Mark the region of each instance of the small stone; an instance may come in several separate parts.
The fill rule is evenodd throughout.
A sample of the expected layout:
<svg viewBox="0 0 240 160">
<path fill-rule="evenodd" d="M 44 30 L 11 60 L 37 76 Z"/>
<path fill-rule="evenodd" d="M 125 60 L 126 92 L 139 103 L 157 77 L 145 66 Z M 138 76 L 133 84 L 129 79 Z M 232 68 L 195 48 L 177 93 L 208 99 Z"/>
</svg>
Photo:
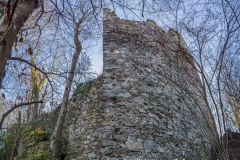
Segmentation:
<svg viewBox="0 0 240 160">
<path fill-rule="evenodd" d="M 90 139 L 91 142 L 95 140 L 94 136 L 93 138 L 92 136 Z"/>
<path fill-rule="evenodd" d="M 188 137 L 189 139 L 193 139 L 193 134 L 188 132 Z"/>
<path fill-rule="evenodd" d="M 179 147 L 175 147 L 175 151 L 177 152 L 181 152 L 181 149 Z M 180 143 L 180 142 L 179 141 L 179 143 Z"/>
<path fill-rule="evenodd" d="M 138 95 L 138 90 L 131 90 L 129 91 L 131 95 L 136 96 Z"/>
<path fill-rule="evenodd" d="M 143 99 L 145 98 L 139 97 L 135 97 L 134 99 L 133 97 L 133 102 L 135 102 L 139 104 L 143 104 L 145 100 Z"/>
<path fill-rule="evenodd" d="M 156 78 L 154 74 L 152 74 L 149 76 L 153 79 L 157 79 Z"/>
<path fill-rule="evenodd" d="M 92 153 L 89 153 L 88 156 L 88 158 L 96 158 L 96 154 Z"/>
<path fill-rule="evenodd" d="M 105 153 L 108 149 L 108 147 L 103 147 L 105 148 L 101 148 L 100 151 L 101 153 Z"/>
<path fill-rule="evenodd" d="M 169 143 L 172 148 L 175 148 L 175 152 L 176 150 L 176 145 L 172 142 Z"/>
<path fill-rule="evenodd" d="M 139 111 L 139 112 L 143 113 L 147 113 L 146 112 L 145 110 L 140 108 Z"/>
<path fill-rule="evenodd" d="M 152 86 L 156 86 L 158 82 L 157 80 L 149 77 L 148 79 L 147 77 L 147 81 L 148 85 Z"/>
<path fill-rule="evenodd" d="M 167 130 L 167 127 L 165 126 L 166 125 L 161 122 L 158 123 L 159 128 L 164 129 L 162 130 Z"/>
<path fill-rule="evenodd" d="M 145 152 L 150 152 L 154 147 L 154 143 L 156 143 L 152 140 L 148 140 L 144 141 L 144 149 L 147 151 Z"/>
<path fill-rule="evenodd" d="M 169 125 L 167 126 L 168 130 L 172 130 L 173 129 L 171 125 Z"/>
<path fill-rule="evenodd" d="M 119 141 L 126 141 L 127 139 L 125 136 L 121 135 L 114 135 L 113 138 Z"/>
<path fill-rule="evenodd" d="M 139 142 L 143 142 L 143 139 L 139 138 L 137 138 L 138 143 Z"/>
<path fill-rule="evenodd" d="M 184 137 L 182 135 L 177 132 L 175 132 L 174 135 L 176 137 L 179 139 L 182 139 Z"/>
<path fill-rule="evenodd" d="M 107 160 L 120 160 L 118 158 L 114 157 L 105 157 L 102 159 Z"/>
<path fill-rule="evenodd" d="M 112 91 L 113 93 L 117 93 L 121 91 L 121 87 L 119 86 L 117 86 L 113 88 Z"/>
<path fill-rule="evenodd" d="M 164 89 L 164 92 L 167 93 L 171 91 L 171 89 L 167 84 Z"/>
<path fill-rule="evenodd" d="M 87 113 L 86 109 L 85 112 L 84 110 L 82 114 L 83 116 L 87 114 Z"/>
<path fill-rule="evenodd" d="M 136 139 L 136 137 L 130 136 L 128 136 L 128 141 L 134 142 Z"/>
<path fill-rule="evenodd" d="M 125 60 L 123 59 L 117 59 L 117 62 L 120 63 L 125 63 Z"/>
<path fill-rule="evenodd" d="M 127 146 L 123 143 L 121 143 L 118 145 L 122 148 L 127 148 Z"/>
<path fill-rule="evenodd" d="M 147 72 L 151 72 L 152 70 L 148 68 L 145 68 L 145 69 Z"/>
<path fill-rule="evenodd" d="M 121 87 L 124 88 L 129 88 L 129 84 L 127 82 L 123 82 L 125 83 L 122 83 Z"/>
<path fill-rule="evenodd" d="M 114 86 L 110 83 L 111 84 L 104 84 L 104 87 L 106 87 L 110 89 L 114 88 L 112 87 Z"/>
<path fill-rule="evenodd" d="M 122 124 L 123 126 L 132 127 L 136 126 L 137 125 L 127 122 L 123 121 Z"/>
<path fill-rule="evenodd" d="M 141 86 L 137 89 L 141 92 L 149 92 L 150 90 L 148 86 Z"/>
<path fill-rule="evenodd" d="M 151 153 L 152 157 L 153 158 L 158 159 L 162 158 L 160 154 L 158 153 Z"/>
<path fill-rule="evenodd" d="M 148 122 L 144 119 L 140 121 L 141 126 L 142 125 L 146 125 L 147 123 Z"/>
<path fill-rule="evenodd" d="M 149 98 L 149 94 L 145 93 L 141 93 L 141 96 L 145 98 Z"/>
<path fill-rule="evenodd" d="M 160 121 L 159 117 L 157 115 L 150 113 L 148 113 L 148 116 L 157 120 Z"/>
<path fill-rule="evenodd" d="M 110 148 L 107 148 L 109 149 L 105 151 L 104 154 L 107 155 L 111 155 L 113 152 L 114 151 Z"/>
<path fill-rule="evenodd" d="M 143 149 L 142 143 L 138 142 L 135 142 L 127 141 L 126 144 L 129 150 L 139 150 Z"/>
<path fill-rule="evenodd" d="M 115 141 L 103 139 L 102 142 L 102 146 L 114 146 L 118 144 L 115 142 Z"/>
<path fill-rule="evenodd" d="M 159 124 L 158 123 L 155 119 L 152 118 L 150 119 L 153 124 L 154 124 L 157 128 Z"/>
<path fill-rule="evenodd" d="M 88 140 L 86 141 L 84 141 L 83 144 L 89 144 L 90 141 Z"/>
<path fill-rule="evenodd" d="M 162 149 L 159 145 L 157 148 L 157 150 L 162 153 L 165 151 L 163 147 Z"/>
<path fill-rule="evenodd" d="M 173 135 L 173 132 L 166 132 L 166 134 L 171 135 Z"/>
<path fill-rule="evenodd" d="M 170 138 L 170 135 L 166 134 L 162 134 L 163 139 L 165 140 Z"/>
<path fill-rule="evenodd" d="M 93 133 L 92 136 L 94 137 L 98 137 L 99 133 Z"/>
<path fill-rule="evenodd" d="M 121 98 L 127 98 L 131 97 L 131 94 L 127 92 L 125 93 L 119 93 L 118 97 L 119 96 Z"/>
<path fill-rule="evenodd" d="M 101 138 L 103 139 L 107 138 L 109 134 L 105 132 L 103 134 L 102 132 Z"/>
<path fill-rule="evenodd" d="M 120 155 L 121 156 L 127 154 L 127 150 L 128 152 L 127 148 L 120 148 L 118 149 L 114 149 L 112 154 L 115 156 L 119 156 Z"/>
</svg>

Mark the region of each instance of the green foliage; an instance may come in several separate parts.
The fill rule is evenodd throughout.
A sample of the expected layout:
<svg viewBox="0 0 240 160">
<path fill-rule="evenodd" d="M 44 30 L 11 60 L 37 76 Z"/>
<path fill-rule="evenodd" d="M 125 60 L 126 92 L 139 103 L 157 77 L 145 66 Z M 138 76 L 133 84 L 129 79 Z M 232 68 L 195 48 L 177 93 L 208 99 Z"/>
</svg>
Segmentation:
<svg viewBox="0 0 240 160">
<path fill-rule="evenodd" d="M 16 160 L 26 159 L 27 160 L 52 160 L 50 149 L 50 145 L 48 140 L 50 139 L 50 132 L 48 128 L 43 125 L 42 121 L 38 121 L 37 123 L 36 120 L 33 124 L 33 122 L 26 124 L 22 124 L 20 128 L 19 123 L 15 124 L 10 127 L 5 133 L 3 131 L 0 135 L 1 136 L 0 141 L 1 150 L 0 151 L 0 160 L 9 160 L 13 152 L 13 158 L 14 156 Z M 27 144 L 27 145 L 23 153 L 17 155 L 17 150 L 19 146 L 19 145 L 20 140 L 22 144 Z"/>
<path fill-rule="evenodd" d="M 31 66 L 30 67 L 31 72 L 30 74 L 31 78 L 30 82 L 31 94 L 31 101 L 39 101 L 40 93 L 43 86 L 46 80 L 46 77 L 42 76 L 40 72 L 35 69 L 35 67 Z M 38 117 L 39 111 L 39 104 L 35 103 L 35 104 L 29 106 L 27 116 L 28 121 L 30 116 L 32 113 L 33 115 L 33 119 L 36 119 Z M 39 49 L 36 54 L 32 57 L 31 58 L 31 64 L 35 64 L 35 61 L 40 52 Z M 30 111 L 33 106 L 33 113 L 30 112 Z"/>
<path fill-rule="evenodd" d="M 31 77 L 32 97 L 33 100 L 38 100 L 39 98 L 39 94 L 42 87 L 45 81 L 46 81 L 46 77 L 41 77 L 33 66 L 29 67 L 31 68 Z M 38 55 L 38 53 L 34 55 L 31 59 L 31 63 L 34 64 L 35 64 L 35 60 Z"/>
<path fill-rule="evenodd" d="M 4 159 L 10 159 L 12 152 L 19 146 L 16 144 L 16 140 L 21 136 L 21 132 L 19 130 L 19 125 L 17 124 L 12 125 L 7 131 L 1 133 L 0 136 L 1 136 L 0 141 L 1 150 L 0 151 L 0 159 L 6 160 Z M 14 153 L 13 157 L 15 155 Z"/>
<path fill-rule="evenodd" d="M 95 81 L 96 80 L 90 80 L 90 81 L 83 83 L 79 83 L 76 89 L 73 94 L 73 101 L 76 101 L 77 98 L 80 99 L 84 97 L 83 93 L 84 94 L 90 93 L 89 92 Z"/>
<path fill-rule="evenodd" d="M 50 133 L 47 128 L 41 126 L 39 127 L 34 129 L 27 133 L 24 137 L 24 141 L 27 141 L 28 140 L 37 142 L 42 141 L 49 140 L 50 134 Z"/>
<path fill-rule="evenodd" d="M 21 43 L 23 43 L 23 38 L 21 36 L 18 41 Z"/>
<path fill-rule="evenodd" d="M 40 125 L 34 124 L 36 125 L 30 125 L 30 129 L 29 127 L 22 138 L 22 143 L 26 144 L 27 145 L 24 150 L 24 152 L 18 155 L 17 156 L 15 159 L 18 160 L 24 159 L 29 160 L 52 160 L 54 159 L 52 155 L 51 156 L 49 140 L 50 138 L 50 133 L 49 129 L 42 125 L 38 123 Z M 36 127 L 31 127 L 34 126 Z"/>
<path fill-rule="evenodd" d="M 27 160 L 53 160 L 54 159 L 49 151 L 39 150 L 37 151 L 32 154 L 28 155 L 28 156 Z"/>
<path fill-rule="evenodd" d="M 16 158 L 15 156 L 15 160 L 19 160 L 23 159 L 30 160 L 54 160 L 54 158 L 50 152 L 45 150 L 36 150 L 32 152 L 29 150 L 28 149 L 25 153 L 21 154 L 19 154 Z"/>
</svg>

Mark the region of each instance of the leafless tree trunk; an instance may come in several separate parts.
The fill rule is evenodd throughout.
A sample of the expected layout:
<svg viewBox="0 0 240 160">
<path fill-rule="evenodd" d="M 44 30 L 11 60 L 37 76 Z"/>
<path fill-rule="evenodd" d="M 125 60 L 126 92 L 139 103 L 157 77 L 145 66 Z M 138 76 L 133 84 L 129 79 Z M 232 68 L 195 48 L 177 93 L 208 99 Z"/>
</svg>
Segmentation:
<svg viewBox="0 0 240 160">
<path fill-rule="evenodd" d="M 82 50 L 82 46 L 81 43 L 78 38 L 79 34 L 79 28 L 81 24 L 85 19 L 86 15 L 83 15 L 82 17 L 77 23 L 75 22 L 74 36 L 75 52 L 72 58 L 72 63 L 70 71 L 68 76 L 64 93 L 63 97 L 63 101 L 61 105 L 60 112 L 54 131 L 51 138 L 51 149 L 55 157 L 58 158 L 59 154 L 60 144 L 60 140 L 62 132 L 63 125 L 66 115 L 68 104 L 69 94 L 71 90 L 71 87 L 74 76 L 74 73 L 78 59 L 79 56 Z"/>
</svg>

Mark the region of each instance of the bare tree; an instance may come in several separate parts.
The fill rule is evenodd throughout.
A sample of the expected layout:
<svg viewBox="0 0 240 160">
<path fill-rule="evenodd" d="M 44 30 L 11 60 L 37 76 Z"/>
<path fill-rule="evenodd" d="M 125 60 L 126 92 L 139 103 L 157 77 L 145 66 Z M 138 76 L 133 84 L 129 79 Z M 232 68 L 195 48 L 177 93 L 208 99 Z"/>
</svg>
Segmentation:
<svg viewBox="0 0 240 160">
<path fill-rule="evenodd" d="M 51 139 L 51 149 L 53 153 L 53 155 L 57 158 L 59 157 L 61 137 L 64 123 L 67 111 L 69 98 L 75 73 L 75 71 L 79 56 L 82 51 L 82 43 L 83 43 L 79 38 L 80 35 L 82 40 L 85 40 L 91 37 L 92 35 L 93 30 L 89 31 L 86 30 L 90 25 L 94 23 L 93 10 L 92 6 L 91 5 L 88 1 L 75 2 L 75 4 L 68 1 L 67 4 L 69 8 L 65 6 L 66 14 L 64 18 L 64 20 L 69 21 L 65 19 L 69 18 L 70 19 L 70 23 L 74 26 L 73 34 L 72 39 L 73 37 L 73 45 L 75 50 L 72 58 L 70 72 L 69 70 L 68 76 L 66 80 L 66 84 L 60 108 L 60 111 L 58 119 L 53 133 Z M 77 8 L 73 7 L 77 5 Z M 79 12 L 75 10 L 79 10 L 81 12 Z"/>
<path fill-rule="evenodd" d="M 223 95 L 225 102 L 225 108 L 227 116 L 227 117 L 230 121 L 236 128 L 239 132 L 240 130 L 240 78 L 239 65 L 238 67 L 239 62 L 239 58 L 237 56 L 233 56 L 227 58 L 224 64 L 223 71 L 222 80 L 221 80 L 223 87 Z M 230 127 L 233 128 L 235 127 Z"/>
</svg>

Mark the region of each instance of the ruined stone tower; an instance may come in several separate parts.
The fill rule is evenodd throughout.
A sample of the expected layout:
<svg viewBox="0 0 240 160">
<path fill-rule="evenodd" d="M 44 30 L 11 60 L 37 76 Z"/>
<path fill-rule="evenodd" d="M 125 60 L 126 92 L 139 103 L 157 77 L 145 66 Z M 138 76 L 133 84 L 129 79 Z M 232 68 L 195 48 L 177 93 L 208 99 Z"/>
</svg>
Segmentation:
<svg viewBox="0 0 240 160">
<path fill-rule="evenodd" d="M 209 158 L 210 139 L 207 135 L 211 130 L 206 122 L 208 116 L 204 101 L 202 99 L 202 86 L 191 55 L 184 41 L 178 33 L 171 29 L 167 32 L 163 30 L 152 21 L 140 22 L 119 19 L 110 9 L 104 9 L 103 40 L 104 64 L 103 71 L 103 75 L 93 82 L 80 87 L 78 95 L 68 114 L 68 135 L 69 149 L 68 156 L 70 160 L 79 159 L 102 159 L 107 160 L 134 159 L 204 159 Z"/>
</svg>

